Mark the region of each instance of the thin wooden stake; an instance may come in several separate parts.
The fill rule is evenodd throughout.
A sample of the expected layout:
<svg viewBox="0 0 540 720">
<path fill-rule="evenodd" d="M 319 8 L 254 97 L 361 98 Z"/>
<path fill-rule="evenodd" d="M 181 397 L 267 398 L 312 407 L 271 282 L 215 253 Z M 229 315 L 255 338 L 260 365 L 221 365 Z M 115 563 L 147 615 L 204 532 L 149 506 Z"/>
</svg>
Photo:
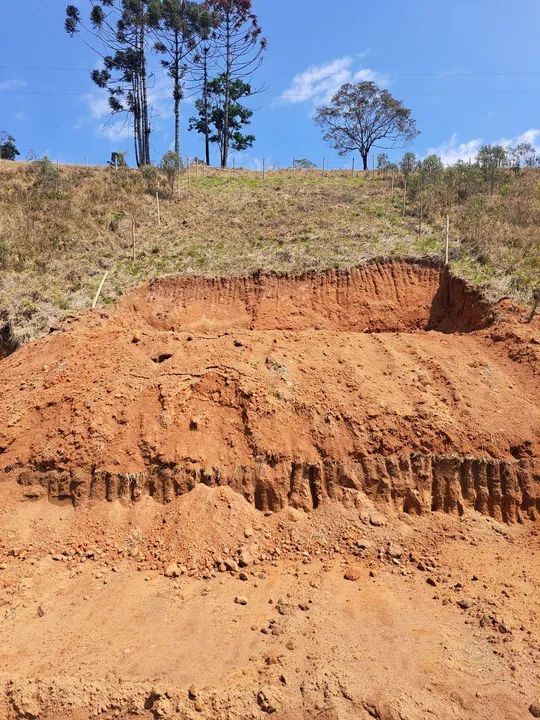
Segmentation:
<svg viewBox="0 0 540 720">
<path fill-rule="evenodd" d="M 159 193 L 156 189 L 156 203 L 158 215 L 158 225 L 161 225 L 161 210 L 159 206 Z"/>
<path fill-rule="evenodd" d="M 354 178 L 355 172 L 355 159 L 353 156 L 352 161 L 352 166 L 351 173 L 351 177 Z"/>
<path fill-rule="evenodd" d="M 447 213 L 446 220 L 446 237 L 445 258 L 445 265 L 449 265 L 449 233 L 450 223 L 449 216 Z"/>
<path fill-rule="evenodd" d="M 136 242 L 135 225 L 135 221 L 133 218 L 132 223 L 132 259 L 133 263 L 135 261 L 136 247 Z"/>
<path fill-rule="evenodd" d="M 407 183 L 407 178 L 405 178 L 404 186 L 403 199 L 403 215 L 405 215 L 406 211 L 406 203 Z"/>
<path fill-rule="evenodd" d="M 95 296 L 92 305 L 92 309 L 95 309 L 96 306 L 103 287 L 110 271 L 106 271 L 103 277 Z"/>
</svg>

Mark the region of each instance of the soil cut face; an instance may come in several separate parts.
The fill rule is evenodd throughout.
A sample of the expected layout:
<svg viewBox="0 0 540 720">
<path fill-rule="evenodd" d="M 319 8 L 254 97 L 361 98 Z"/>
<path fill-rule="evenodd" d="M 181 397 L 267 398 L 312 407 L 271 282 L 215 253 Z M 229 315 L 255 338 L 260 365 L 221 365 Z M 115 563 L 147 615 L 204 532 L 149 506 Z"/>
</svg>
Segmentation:
<svg viewBox="0 0 540 720">
<path fill-rule="evenodd" d="M 4 392 L 0 402 L 0 470 L 7 477 L 57 500 L 80 504 L 90 499 L 133 501 L 146 494 L 164 503 L 202 483 L 211 486 L 228 485 L 243 495 L 259 510 L 277 510 L 290 506 L 310 511 L 327 498 L 354 503 L 361 492 L 400 511 L 420 514 L 434 509 L 461 514 L 466 506 L 508 522 L 534 517 L 539 508 L 538 455 L 540 425 L 537 326 L 521 324 L 517 310 L 491 308 L 479 294 L 435 264 L 392 262 L 352 270 L 293 278 L 269 276 L 222 280 L 163 280 L 143 286 L 110 311 L 89 313 L 64 331 L 29 345 L 2 362 L 0 371 Z"/>
<path fill-rule="evenodd" d="M 523 718 L 538 686 L 538 514 L 540 510 L 540 322 L 525 323 L 527 312 L 504 301 L 495 306 L 436 263 L 393 261 L 342 271 L 292 277 L 265 275 L 218 280 L 165 279 L 145 284 L 109 310 L 90 312 L 47 337 L 25 346 L 0 362 L 0 625 L 2 631 L 0 717 L 75 720 L 91 717 L 259 719 L 269 714 L 286 720 L 369 718 Z"/>
</svg>

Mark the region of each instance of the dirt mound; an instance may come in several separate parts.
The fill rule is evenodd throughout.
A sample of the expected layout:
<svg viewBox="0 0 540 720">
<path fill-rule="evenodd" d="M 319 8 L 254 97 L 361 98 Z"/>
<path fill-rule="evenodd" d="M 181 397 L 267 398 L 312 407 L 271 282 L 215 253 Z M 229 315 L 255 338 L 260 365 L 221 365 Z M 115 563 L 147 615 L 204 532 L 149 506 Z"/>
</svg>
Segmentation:
<svg viewBox="0 0 540 720">
<path fill-rule="evenodd" d="M 539 533 L 534 520 L 540 511 L 540 322 L 524 323 L 527 313 L 504 302 L 495 307 L 442 268 L 432 264 L 395 262 L 295 278 L 263 275 L 216 281 L 169 279 L 143 285 L 111 310 L 90 312 L 50 336 L 23 347 L 0 362 L 0 713 L 7 720 L 131 720 L 264 720 L 347 720 L 368 719 L 519 720 L 537 703 L 540 595 Z"/>
<path fill-rule="evenodd" d="M 440 266 L 429 263 L 388 262 L 351 270 L 292 278 L 266 275 L 216 281 L 168 279 L 144 285 L 109 312 L 90 312 L 64 331 L 26 346 L 0 363 L 0 469 L 5 479 L 19 481 L 29 497 L 79 504 L 96 500 L 136 501 L 146 494 L 163 504 L 199 485 L 230 486 L 260 510 L 315 509 L 327 499 L 358 506 L 366 495 L 395 511 L 419 514 L 435 510 L 461 514 L 469 507 L 507 522 L 535 516 L 540 509 L 538 324 L 521 325 L 518 310 L 501 307 L 500 312 Z"/>
</svg>

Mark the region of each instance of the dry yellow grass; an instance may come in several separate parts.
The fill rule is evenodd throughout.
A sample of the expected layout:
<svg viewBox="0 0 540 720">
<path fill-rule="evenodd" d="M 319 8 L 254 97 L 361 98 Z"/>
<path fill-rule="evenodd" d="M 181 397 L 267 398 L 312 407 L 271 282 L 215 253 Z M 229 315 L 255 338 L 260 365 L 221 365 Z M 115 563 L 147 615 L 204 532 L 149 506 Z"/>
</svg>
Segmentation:
<svg viewBox="0 0 540 720">
<path fill-rule="evenodd" d="M 390 177 L 343 173 L 297 172 L 283 171 L 261 174 L 197 169 L 181 174 L 176 190 L 171 193 L 163 176 L 144 177 L 139 171 L 61 166 L 57 173 L 54 166 L 1 162 L 0 167 L 0 325 L 6 321 L 17 343 L 48 331 L 65 313 L 76 312 L 89 307 L 105 271 L 110 271 L 99 302 L 107 303 L 141 280 L 166 274 L 239 275 L 260 269 L 290 272 L 355 265 L 375 256 L 442 254 L 444 242 L 443 218 L 432 216 L 419 235 L 415 206 L 409 207 L 410 214 L 402 215 L 402 190 L 397 186 L 392 199 Z M 475 282 L 489 281 L 494 291 L 526 298 L 538 269 L 538 224 L 529 248 L 509 242 L 486 250 L 484 240 L 480 243 L 485 257 L 478 259 L 479 249 L 461 238 L 471 231 L 463 226 L 465 211 L 453 208 L 453 255 L 457 269 Z M 157 221 L 155 190 L 160 192 L 161 225 Z M 136 251 L 132 261 L 132 226 L 135 221 Z M 516 224 L 513 219 L 504 224 L 506 236 L 512 235 L 506 226 Z M 526 267 L 532 254 L 530 274 Z M 491 226 L 490 237 L 497 233 Z"/>
</svg>

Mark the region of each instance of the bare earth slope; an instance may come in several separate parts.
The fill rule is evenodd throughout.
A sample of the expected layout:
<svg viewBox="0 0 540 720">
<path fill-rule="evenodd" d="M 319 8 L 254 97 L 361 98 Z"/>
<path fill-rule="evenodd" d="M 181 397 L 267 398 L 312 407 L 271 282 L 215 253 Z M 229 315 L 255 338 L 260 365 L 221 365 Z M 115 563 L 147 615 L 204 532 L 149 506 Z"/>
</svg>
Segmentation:
<svg viewBox="0 0 540 720">
<path fill-rule="evenodd" d="M 147 493 L 164 502 L 202 482 L 208 485 L 230 485 L 261 510 L 291 506 L 309 510 L 326 498 L 353 500 L 358 490 L 395 505 L 396 509 L 419 513 L 432 508 L 460 513 L 466 504 L 499 519 L 514 521 L 536 510 L 540 495 L 537 481 L 540 420 L 536 327 L 498 319 L 483 299 L 436 266 L 398 262 L 294 279 L 266 276 L 220 281 L 160 281 L 134 292 L 109 313 L 89 313 L 65 331 L 23 348 L 0 365 L 5 392 L 0 402 L 0 468 L 8 478 L 43 486 L 50 496 L 80 504 L 89 498 L 135 498 Z"/>
<path fill-rule="evenodd" d="M 503 302 L 494 307 L 436 263 L 397 261 L 293 278 L 262 274 L 231 280 L 164 279 L 140 287 L 107 312 L 94 311 L 0 361 L 0 591 L 0 678 L 5 684 L 3 717 L 83 720 L 88 717 L 204 718 L 370 718 L 413 720 L 424 718 L 521 718 L 539 694 L 538 514 L 540 510 L 540 324 L 523 322 L 527 312 Z"/>
</svg>

